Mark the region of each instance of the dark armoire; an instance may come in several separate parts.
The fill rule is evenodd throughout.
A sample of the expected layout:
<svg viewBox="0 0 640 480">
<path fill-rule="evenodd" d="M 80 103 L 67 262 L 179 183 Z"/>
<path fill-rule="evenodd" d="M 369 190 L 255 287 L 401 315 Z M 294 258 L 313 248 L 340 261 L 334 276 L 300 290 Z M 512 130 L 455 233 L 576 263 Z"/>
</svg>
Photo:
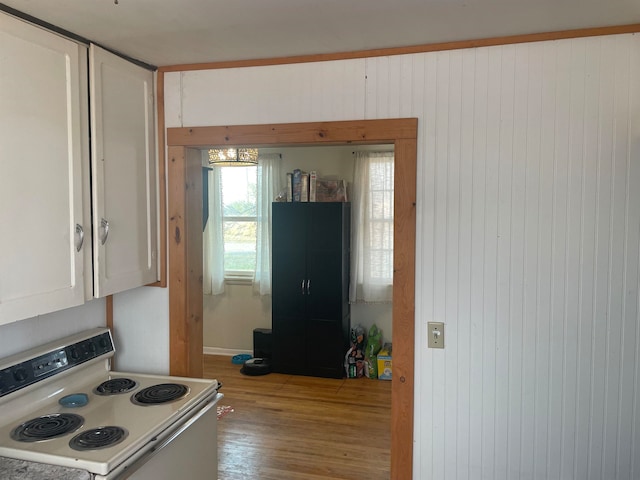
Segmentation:
<svg viewBox="0 0 640 480">
<path fill-rule="evenodd" d="M 348 299 L 350 254 L 350 202 L 273 202 L 272 210 L 272 314 L 273 368 L 274 372 L 324 377 L 341 378 L 344 373 L 344 357 L 349 346 L 350 310 Z"/>
</svg>

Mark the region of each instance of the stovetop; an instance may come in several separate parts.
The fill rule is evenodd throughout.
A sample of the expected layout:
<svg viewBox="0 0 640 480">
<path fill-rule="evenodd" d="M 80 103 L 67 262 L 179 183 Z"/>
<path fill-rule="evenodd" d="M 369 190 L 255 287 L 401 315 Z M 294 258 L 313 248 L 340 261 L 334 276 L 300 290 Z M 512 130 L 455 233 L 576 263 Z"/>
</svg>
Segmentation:
<svg viewBox="0 0 640 480">
<path fill-rule="evenodd" d="M 35 382 L 24 379 L 27 385 L 18 389 L 5 385 L 11 391 L 0 398 L 0 456 L 85 469 L 98 474 L 106 474 L 134 453 L 150 443 L 159 435 L 199 406 L 215 398 L 218 386 L 216 380 L 210 380 L 108 371 L 109 359 L 114 348 L 110 346 L 105 351 L 69 368 L 65 365 L 65 355 L 59 354 L 63 365 L 58 372 Z M 72 431 L 61 433 L 53 439 L 41 440 L 37 438 L 43 430 L 63 428 L 68 421 L 67 416 L 74 419 Z M 48 364 L 48 356 L 37 351 L 34 362 L 12 361 L 21 368 L 39 370 L 43 357 Z M 108 447 L 95 446 L 94 441 L 100 443 L 106 437 L 117 437 L 115 443 Z M 116 389 L 118 393 L 106 394 L 97 387 L 106 385 Z M 60 400 L 71 395 L 81 401 L 62 404 Z M 17 370 L 0 361 L 0 368 L 11 373 Z M 52 352 L 63 352 L 57 345 Z M 82 449 L 86 444 L 94 447 L 87 450 Z M 28 441 L 23 441 L 25 434 L 20 430 L 25 430 Z M 102 338 L 103 332 L 98 332 L 98 339 Z M 149 403 L 159 399 L 161 404 Z"/>
</svg>

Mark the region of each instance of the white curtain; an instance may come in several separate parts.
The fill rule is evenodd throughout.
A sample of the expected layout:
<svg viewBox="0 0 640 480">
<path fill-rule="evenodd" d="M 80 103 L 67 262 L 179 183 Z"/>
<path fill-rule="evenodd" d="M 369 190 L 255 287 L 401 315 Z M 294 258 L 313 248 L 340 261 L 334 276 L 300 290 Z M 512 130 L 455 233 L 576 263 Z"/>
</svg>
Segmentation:
<svg viewBox="0 0 640 480">
<path fill-rule="evenodd" d="M 253 285 L 254 291 L 262 295 L 271 294 L 271 238 L 272 216 L 271 204 L 279 193 L 280 184 L 281 158 L 280 154 L 260 154 L 258 158 L 257 203 L 257 228 L 256 267 Z"/>
<path fill-rule="evenodd" d="M 392 302 L 393 264 L 393 178 L 394 156 L 393 152 L 368 152 L 356 152 L 352 201 L 352 226 L 350 302 L 383 303 Z"/>
<path fill-rule="evenodd" d="M 224 293 L 224 260 L 223 219 L 221 173 L 219 168 L 211 168 L 208 173 L 208 199 L 209 217 L 203 235 L 203 294 L 216 295 Z"/>
</svg>

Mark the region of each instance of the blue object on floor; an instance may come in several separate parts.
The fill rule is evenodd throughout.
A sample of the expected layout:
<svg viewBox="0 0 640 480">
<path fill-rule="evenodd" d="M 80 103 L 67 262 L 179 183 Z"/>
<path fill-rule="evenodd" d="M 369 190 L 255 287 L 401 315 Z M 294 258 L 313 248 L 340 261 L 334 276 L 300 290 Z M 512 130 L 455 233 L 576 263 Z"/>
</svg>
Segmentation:
<svg viewBox="0 0 640 480">
<path fill-rule="evenodd" d="M 250 354 L 237 354 L 239 355 L 234 355 L 232 358 L 232 363 L 234 364 L 243 365 L 245 361 L 249 360 L 253 356 Z"/>
</svg>

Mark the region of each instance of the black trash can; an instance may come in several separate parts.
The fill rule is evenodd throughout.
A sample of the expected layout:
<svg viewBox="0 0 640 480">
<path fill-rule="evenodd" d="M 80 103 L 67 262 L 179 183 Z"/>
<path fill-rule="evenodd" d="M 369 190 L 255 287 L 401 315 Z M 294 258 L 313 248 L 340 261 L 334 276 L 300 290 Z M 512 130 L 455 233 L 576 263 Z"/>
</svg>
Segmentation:
<svg viewBox="0 0 640 480">
<path fill-rule="evenodd" d="M 264 328 L 257 328 L 253 330 L 253 338 L 254 346 L 253 357 L 257 358 L 272 359 L 272 330 Z"/>
</svg>

